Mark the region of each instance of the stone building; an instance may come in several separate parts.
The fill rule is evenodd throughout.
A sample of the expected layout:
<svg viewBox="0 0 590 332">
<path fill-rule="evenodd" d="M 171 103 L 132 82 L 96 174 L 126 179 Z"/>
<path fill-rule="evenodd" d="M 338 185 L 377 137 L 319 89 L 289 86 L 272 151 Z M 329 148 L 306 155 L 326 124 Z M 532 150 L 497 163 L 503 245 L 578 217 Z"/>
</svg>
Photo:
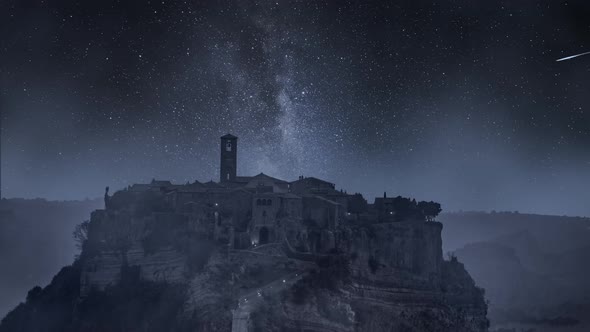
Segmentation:
<svg viewBox="0 0 590 332">
<path fill-rule="evenodd" d="M 230 134 L 220 137 L 220 181 L 207 183 L 195 182 L 180 186 L 156 180 L 149 184 L 140 184 L 132 186 L 130 190 L 137 191 L 146 190 L 162 191 L 171 207 L 176 213 L 185 214 L 198 227 L 209 227 L 211 235 L 218 241 L 226 241 L 231 247 L 240 248 L 278 242 L 282 239 L 284 223 L 301 224 L 305 219 L 322 227 L 337 228 L 340 218 L 344 218 L 346 207 L 346 194 L 336 190 L 334 184 L 323 180 L 311 177 L 307 178 L 303 177 L 291 182 L 276 178 L 263 173 L 252 176 L 239 176 L 237 166 L 238 138 Z"/>
</svg>

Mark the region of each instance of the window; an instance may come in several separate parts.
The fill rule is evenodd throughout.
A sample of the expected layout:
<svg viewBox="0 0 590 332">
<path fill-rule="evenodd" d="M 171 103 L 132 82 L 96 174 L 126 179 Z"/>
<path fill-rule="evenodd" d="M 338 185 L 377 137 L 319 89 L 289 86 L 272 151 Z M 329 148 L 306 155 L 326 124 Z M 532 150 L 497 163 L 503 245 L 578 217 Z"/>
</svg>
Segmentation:
<svg viewBox="0 0 590 332">
<path fill-rule="evenodd" d="M 228 180 L 230 180 L 230 175 L 231 174 L 227 173 L 226 178 Z"/>
<path fill-rule="evenodd" d="M 231 151 L 232 149 L 232 145 L 230 140 L 227 140 L 226 143 L 226 151 Z"/>
</svg>

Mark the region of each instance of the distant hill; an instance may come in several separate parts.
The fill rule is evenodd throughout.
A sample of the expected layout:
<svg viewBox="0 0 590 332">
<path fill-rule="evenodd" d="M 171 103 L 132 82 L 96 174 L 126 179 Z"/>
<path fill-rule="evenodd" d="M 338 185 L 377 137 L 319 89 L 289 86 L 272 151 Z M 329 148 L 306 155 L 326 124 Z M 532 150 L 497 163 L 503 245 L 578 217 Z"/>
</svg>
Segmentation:
<svg viewBox="0 0 590 332">
<path fill-rule="evenodd" d="M 54 275 L 62 266 L 70 264 L 77 251 L 72 235 L 75 225 L 89 218 L 90 212 L 95 209 L 102 207 L 102 199 L 75 201 L 47 201 L 43 199 L 0 199 L 0 272 L 0 318 L 18 303 L 25 300 L 25 296 L 28 290 L 37 285 L 43 286 L 49 283 Z"/>
<path fill-rule="evenodd" d="M 558 252 L 583 247 L 590 244 L 590 218 L 578 217 L 526 214 L 514 212 L 454 212 L 441 214 L 437 220 L 443 223 L 443 248 L 445 252 L 452 251 L 471 243 L 491 240 L 523 231 L 527 231 L 536 238 L 542 247 L 549 252 Z"/>
<path fill-rule="evenodd" d="M 543 326 L 543 331 L 563 331 L 566 326 L 574 325 L 577 331 L 586 331 L 590 326 L 590 277 L 590 220 L 586 218 L 535 215 L 512 213 L 490 213 L 470 212 L 468 213 L 448 213 L 438 219 L 443 222 L 443 243 L 448 251 L 452 251 L 465 266 L 474 279 L 477 285 L 486 289 L 486 299 L 490 301 L 489 314 L 492 326 L 518 324 L 536 328 Z"/>
</svg>

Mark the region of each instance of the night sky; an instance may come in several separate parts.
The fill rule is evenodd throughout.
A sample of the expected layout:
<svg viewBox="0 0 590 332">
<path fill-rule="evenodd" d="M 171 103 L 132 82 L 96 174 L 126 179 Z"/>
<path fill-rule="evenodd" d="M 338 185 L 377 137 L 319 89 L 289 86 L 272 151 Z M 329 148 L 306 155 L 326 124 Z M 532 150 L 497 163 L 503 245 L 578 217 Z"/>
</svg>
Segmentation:
<svg viewBox="0 0 590 332">
<path fill-rule="evenodd" d="M 1 184 L 3 197 L 42 197 L 50 199 L 79 199 L 101 196 L 106 185 L 116 189 L 155 178 L 177 182 L 218 180 L 219 137 L 229 132 L 239 137 L 238 175 L 252 175 L 262 172 L 290 181 L 302 175 L 324 178 L 351 192 L 361 192 L 372 201 L 374 195 L 401 195 L 442 202 L 444 210 L 501 210 L 590 216 L 590 55 L 559 62 L 558 58 L 590 51 L 590 1 L 386 1 L 380 2 L 344 1 L 44 1 L 0 0 L 0 36 Z"/>
</svg>

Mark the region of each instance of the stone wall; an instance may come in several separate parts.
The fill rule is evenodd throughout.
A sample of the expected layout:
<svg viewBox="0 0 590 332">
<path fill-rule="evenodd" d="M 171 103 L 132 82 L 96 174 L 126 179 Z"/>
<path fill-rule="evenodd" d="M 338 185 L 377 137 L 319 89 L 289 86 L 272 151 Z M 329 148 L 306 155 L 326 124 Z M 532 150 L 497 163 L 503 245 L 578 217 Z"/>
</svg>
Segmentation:
<svg viewBox="0 0 590 332">
<path fill-rule="evenodd" d="M 434 287 L 439 283 L 441 270 L 442 256 L 442 243 L 441 236 L 442 224 L 435 222 L 395 222 L 397 223 L 374 224 L 366 227 L 352 228 L 342 233 L 337 245 L 339 249 L 351 255 L 351 272 L 353 277 L 377 283 L 394 284 L 401 286 L 410 286 L 415 287 L 422 283 L 426 287 Z"/>
</svg>

